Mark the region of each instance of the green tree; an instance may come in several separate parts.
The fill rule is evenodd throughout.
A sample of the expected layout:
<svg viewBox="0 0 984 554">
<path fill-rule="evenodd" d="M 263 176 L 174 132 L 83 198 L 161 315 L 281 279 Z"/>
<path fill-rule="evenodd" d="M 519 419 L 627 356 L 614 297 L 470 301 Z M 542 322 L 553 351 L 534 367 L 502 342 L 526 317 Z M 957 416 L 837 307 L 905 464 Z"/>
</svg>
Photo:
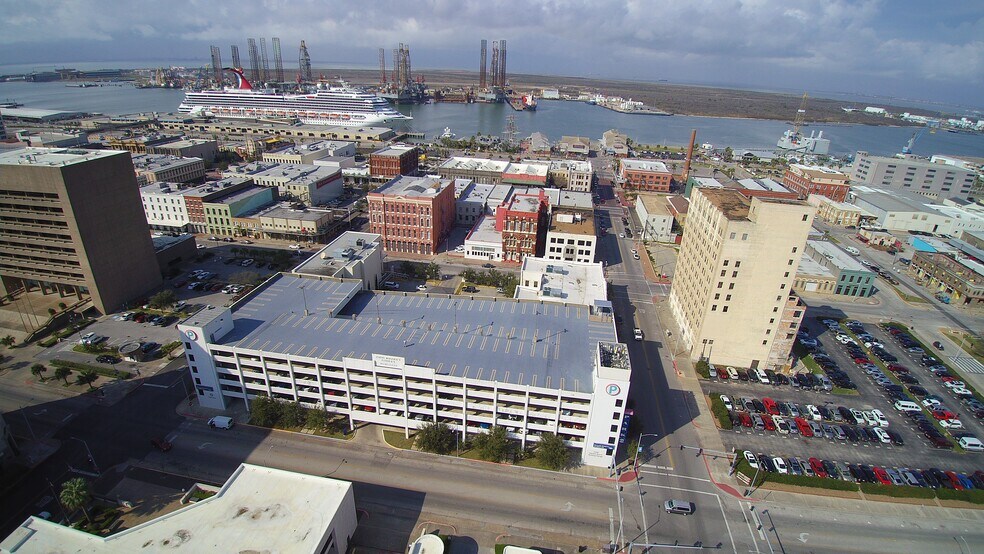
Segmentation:
<svg viewBox="0 0 984 554">
<path fill-rule="evenodd" d="M 165 289 L 152 296 L 149 301 L 149 305 L 154 308 L 162 310 L 166 309 L 177 303 L 177 297 L 174 291 L 170 289 Z"/>
<path fill-rule="evenodd" d="M 72 373 L 70 369 L 66 367 L 59 366 L 55 368 L 54 377 L 57 379 L 61 379 L 65 382 L 66 386 L 68 383 L 67 379 Z"/>
<path fill-rule="evenodd" d="M 281 405 L 279 422 L 282 427 L 293 428 L 299 427 L 306 422 L 306 417 L 305 410 L 298 402 L 292 401 L 282 401 Z"/>
<path fill-rule="evenodd" d="M 472 440 L 473 444 L 478 451 L 481 458 L 488 461 L 499 462 L 505 459 L 510 452 L 510 445 L 506 429 L 500 426 L 494 426 L 488 431 L 478 435 Z"/>
<path fill-rule="evenodd" d="M 709 363 L 704 359 L 698 361 L 695 365 L 695 371 L 702 377 L 706 379 L 710 377 L 710 370 Z"/>
<path fill-rule="evenodd" d="M 315 409 L 307 409 L 305 419 L 305 427 L 312 430 L 335 433 L 342 430 L 337 420 L 328 412 L 321 408 Z"/>
<path fill-rule="evenodd" d="M 44 374 L 49 370 L 44 364 L 36 363 L 31 366 L 31 373 L 42 381 L 45 381 Z"/>
<path fill-rule="evenodd" d="M 418 429 L 416 436 L 415 445 L 422 451 L 440 454 L 448 454 L 454 449 L 456 444 L 455 437 L 455 432 L 446 424 L 442 422 L 427 422 Z"/>
<path fill-rule="evenodd" d="M 10 335 L 6 335 L 0 339 L 0 344 L 8 348 L 12 348 L 16 341 L 14 337 Z"/>
<path fill-rule="evenodd" d="M 92 384 L 98 378 L 98 374 L 93 370 L 84 370 L 79 373 L 76 379 L 76 384 L 83 385 L 89 385 L 90 390 L 93 389 Z"/>
<path fill-rule="evenodd" d="M 59 302 L 57 306 L 58 306 L 59 310 L 63 310 L 67 309 L 67 305 L 63 302 Z"/>
<path fill-rule="evenodd" d="M 91 496 L 90 486 L 88 481 L 80 477 L 68 480 L 62 486 L 59 499 L 63 506 L 70 511 L 81 509 L 87 521 L 92 523 L 86 508 Z"/>
<path fill-rule="evenodd" d="M 431 262 L 425 268 L 425 272 L 428 279 L 435 279 L 435 280 L 440 278 L 440 267 L 437 263 Z"/>
<path fill-rule="evenodd" d="M 549 433 L 541 436 L 536 449 L 536 457 L 538 461 L 548 468 L 555 470 L 565 469 L 569 466 L 571 458 L 571 454 L 563 440 L 557 434 Z"/>
<path fill-rule="evenodd" d="M 281 405 L 271 398 L 266 396 L 258 396 L 250 402 L 250 411 L 251 415 L 250 420 L 251 424 L 267 427 L 271 427 L 275 425 L 279 422 Z"/>
<path fill-rule="evenodd" d="M 733 161 L 733 151 L 731 147 L 729 146 L 730 147 L 726 147 L 724 151 L 723 156 L 724 161 L 729 162 Z"/>
<path fill-rule="evenodd" d="M 49 315 L 49 316 L 53 316 L 58 312 L 54 309 L 56 308 L 49 308 L 48 307 L 47 312 Z"/>
</svg>

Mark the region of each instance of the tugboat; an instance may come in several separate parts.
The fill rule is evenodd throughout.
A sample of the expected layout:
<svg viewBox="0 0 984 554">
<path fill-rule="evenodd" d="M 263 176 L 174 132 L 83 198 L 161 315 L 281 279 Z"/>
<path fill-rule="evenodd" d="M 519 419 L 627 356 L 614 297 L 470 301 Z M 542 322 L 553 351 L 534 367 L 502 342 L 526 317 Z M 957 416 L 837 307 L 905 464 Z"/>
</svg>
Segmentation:
<svg viewBox="0 0 984 554">
<path fill-rule="evenodd" d="M 523 105 L 524 110 L 529 111 L 536 111 L 537 107 L 537 102 L 536 97 L 531 94 L 529 95 L 525 95 L 522 97 Z"/>
</svg>

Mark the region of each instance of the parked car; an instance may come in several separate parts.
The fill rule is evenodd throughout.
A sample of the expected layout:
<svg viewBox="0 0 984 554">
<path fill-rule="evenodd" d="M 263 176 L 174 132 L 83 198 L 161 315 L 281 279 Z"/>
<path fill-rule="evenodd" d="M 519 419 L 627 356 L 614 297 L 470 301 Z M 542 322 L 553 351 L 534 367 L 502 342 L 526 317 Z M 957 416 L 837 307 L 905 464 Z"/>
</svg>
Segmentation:
<svg viewBox="0 0 984 554">
<path fill-rule="evenodd" d="M 120 362 L 121 360 L 119 357 L 111 355 L 101 355 L 96 358 L 96 362 L 107 364 L 115 364 Z"/>
<path fill-rule="evenodd" d="M 172 444 L 164 439 L 159 437 L 151 439 L 151 444 L 161 452 L 167 452 L 172 449 Z"/>
</svg>

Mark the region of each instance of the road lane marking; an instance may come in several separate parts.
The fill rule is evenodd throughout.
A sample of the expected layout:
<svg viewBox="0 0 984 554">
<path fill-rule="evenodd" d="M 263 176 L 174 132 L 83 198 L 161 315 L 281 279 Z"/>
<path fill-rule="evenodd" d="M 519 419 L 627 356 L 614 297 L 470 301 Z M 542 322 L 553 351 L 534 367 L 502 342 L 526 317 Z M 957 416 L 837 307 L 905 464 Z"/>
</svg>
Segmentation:
<svg viewBox="0 0 984 554">
<path fill-rule="evenodd" d="M 164 389 L 169 388 L 172 386 L 170 385 L 165 385 L 149 383 L 143 383 L 142 386 L 156 388 L 160 388 Z"/>
<path fill-rule="evenodd" d="M 670 473 L 654 471 L 642 471 L 639 473 L 657 475 L 676 478 L 687 479 L 698 481 L 702 482 L 711 483 L 711 480 L 702 478 Z"/>
<path fill-rule="evenodd" d="M 761 554 L 758 546 L 758 542 L 755 538 L 749 519 L 748 519 L 746 510 L 743 504 L 747 504 L 750 509 L 751 503 L 743 503 L 739 501 L 738 503 L 740 512 L 741 512 L 744 520 L 745 520 L 748 530 L 753 541 L 753 545 L 755 549 L 755 554 Z"/>
<path fill-rule="evenodd" d="M 723 507 L 723 503 L 719 495 L 714 495 L 717 499 L 721 513 L 722 513 L 722 517 L 726 525 L 726 529 L 728 533 L 732 546 L 734 553 L 737 554 L 737 550 L 733 535 L 729 525 L 728 519 Z"/>
</svg>

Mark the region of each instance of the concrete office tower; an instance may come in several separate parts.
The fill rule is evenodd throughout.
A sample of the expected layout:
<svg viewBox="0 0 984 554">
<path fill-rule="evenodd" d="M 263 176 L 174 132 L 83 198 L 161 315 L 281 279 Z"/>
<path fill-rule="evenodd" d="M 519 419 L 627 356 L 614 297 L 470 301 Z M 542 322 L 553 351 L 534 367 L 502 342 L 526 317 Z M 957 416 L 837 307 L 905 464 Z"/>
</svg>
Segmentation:
<svg viewBox="0 0 984 554">
<path fill-rule="evenodd" d="M 0 219 L 0 295 L 26 287 L 30 290 L 75 297 L 91 296 L 94 307 L 104 313 L 113 312 L 161 285 L 162 280 L 129 153 L 122 151 L 27 148 L 0 154 L 0 203 L 5 204 Z"/>
<path fill-rule="evenodd" d="M 693 193 L 670 298 L 671 309 L 680 329 L 679 341 L 690 351 L 692 359 L 708 359 L 710 363 L 742 367 L 780 367 L 785 364 L 805 309 L 791 290 L 814 215 L 814 208 L 803 201 L 753 197 L 749 199 L 736 190 L 696 188 Z"/>
</svg>

